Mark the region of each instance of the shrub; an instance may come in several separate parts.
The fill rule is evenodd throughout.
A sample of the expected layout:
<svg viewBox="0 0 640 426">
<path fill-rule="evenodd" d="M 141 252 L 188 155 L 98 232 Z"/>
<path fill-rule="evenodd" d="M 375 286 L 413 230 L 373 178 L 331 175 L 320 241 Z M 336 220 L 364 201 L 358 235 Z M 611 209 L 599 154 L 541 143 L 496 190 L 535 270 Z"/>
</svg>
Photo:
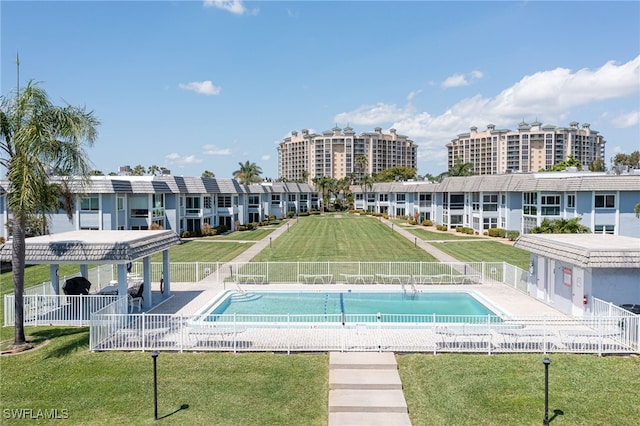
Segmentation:
<svg viewBox="0 0 640 426">
<path fill-rule="evenodd" d="M 412 219 L 410 219 L 409 221 L 408 219 L 408 224 L 411 225 L 416 225 L 416 221 Z"/>
<path fill-rule="evenodd" d="M 456 228 L 456 232 L 463 232 L 463 227 L 461 226 L 457 226 Z"/>
<path fill-rule="evenodd" d="M 310 213 L 308 212 L 301 212 L 297 215 L 300 216 L 309 216 Z"/>
<path fill-rule="evenodd" d="M 515 241 L 519 236 L 520 234 L 518 230 L 508 230 L 506 234 L 507 238 L 511 241 Z"/>
<path fill-rule="evenodd" d="M 217 234 L 222 234 L 226 232 L 228 230 L 226 226 L 221 224 L 222 225 L 218 225 L 215 229 Z"/>
<path fill-rule="evenodd" d="M 0 244 L 4 244 L 5 243 L 5 239 L 4 237 L 0 237 Z"/>
<path fill-rule="evenodd" d="M 488 235 L 491 237 L 495 237 L 504 238 L 506 235 L 506 230 L 505 230 L 501 228 L 490 228 L 488 231 Z"/>
<path fill-rule="evenodd" d="M 276 216 L 274 215 L 269 215 L 268 217 L 268 221 L 270 222 L 276 220 Z"/>
<path fill-rule="evenodd" d="M 427 219 L 426 219 L 422 221 L 422 225 L 425 226 L 433 226 L 433 222 L 431 220 Z"/>
<path fill-rule="evenodd" d="M 295 212 L 293 211 L 287 211 L 289 212 L 287 214 L 289 218 L 291 218 L 295 216 Z"/>
<path fill-rule="evenodd" d="M 181 234 L 181 238 L 190 238 L 191 235 L 189 231 L 183 231 L 182 236 Z"/>
<path fill-rule="evenodd" d="M 446 225 L 436 225 L 436 229 L 440 231 L 447 231 L 448 229 Z"/>
</svg>

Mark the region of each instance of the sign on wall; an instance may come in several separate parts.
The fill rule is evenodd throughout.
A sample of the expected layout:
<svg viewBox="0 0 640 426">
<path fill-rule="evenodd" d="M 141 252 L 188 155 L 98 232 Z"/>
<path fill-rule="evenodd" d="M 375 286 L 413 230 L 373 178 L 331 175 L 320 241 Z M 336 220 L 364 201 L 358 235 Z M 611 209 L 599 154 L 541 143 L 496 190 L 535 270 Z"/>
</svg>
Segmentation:
<svg viewBox="0 0 640 426">
<path fill-rule="evenodd" d="M 563 282 L 565 286 L 570 287 L 571 287 L 572 283 L 572 268 L 563 267 Z"/>
</svg>

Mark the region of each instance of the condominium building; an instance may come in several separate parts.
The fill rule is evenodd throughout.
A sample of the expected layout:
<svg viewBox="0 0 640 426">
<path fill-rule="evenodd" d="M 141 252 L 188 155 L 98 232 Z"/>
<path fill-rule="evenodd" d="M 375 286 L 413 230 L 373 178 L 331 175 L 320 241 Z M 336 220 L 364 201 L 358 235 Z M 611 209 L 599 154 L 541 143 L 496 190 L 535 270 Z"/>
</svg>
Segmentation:
<svg viewBox="0 0 640 426">
<path fill-rule="evenodd" d="M 605 160 L 605 139 L 596 131 L 591 129 L 589 124 L 585 123 L 581 126 L 576 122 L 571 122 L 568 127 L 548 126 L 536 121 L 530 124 L 521 121 L 516 131 L 505 129 L 497 129 L 490 123 L 485 131 L 478 131 L 477 127 L 471 127 L 470 132 L 461 134 L 447 145 L 449 168 L 453 167 L 459 159 L 463 163 L 470 163 L 474 165 L 474 174 L 480 175 L 519 172 L 535 172 L 553 167 L 556 163 L 566 160 L 570 155 L 581 162 L 585 169 L 597 159 Z"/>
<path fill-rule="evenodd" d="M 284 139 L 278 146 L 278 157 L 279 177 L 283 179 L 311 183 L 314 178 L 323 177 L 343 178 L 353 173 L 376 174 L 389 168 L 403 166 L 417 169 L 417 145 L 406 136 L 397 134 L 396 129 L 390 129 L 388 134 L 382 132 L 382 128 L 375 128 L 374 132 L 364 133 L 357 135 L 351 127 L 340 128 L 336 127 L 321 134 L 311 133 L 304 128 L 300 133 L 293 131 L 290 136 Z M 361 155 L 367 158 L 366 170 L 359 170 L 355 159 Z"/>
<path fill-rule="evenodd" d="M 427 219 L 451 229 L 468 226 L 480 234 L 495 227 L 527 233 L 545 220 L 581 218 L 581 224 L 598 234 L 611 234 L 640 238 L 640 220 L 634 212 L 640 200 L 640 172 L 615 174 L 568 171 L 544 173 L 526 173 L 445 178 L 439 183 L 420 181 L 376 183 L 371 187 L 360 185 L 351 185 L 355 209 L 387 214 L 391 217 L 410 217 L 421 221 Z M 48 214 L 49 233 L 56 233 L 77 230 L 143 230 L 155 227 L 174 230 L 181 235 L 185 231 L 196 232 L 208 224 L 212 226 L 224 225 L 228 230 L 236 230 L 236 225 L 262 221 L 270 216 L 281 217 L 321 209 L 321 199 L 316 188 L 304 183 L 279 182 L 243 185 L 232 179 L 165 176 L 105 176 L 92 178 L 88 184 L 80 185 L 81 180 L 73 180 L 70 189 L 75 195 L 75 210 L 71 223 L 63 209 Z M 8 182 L 0 179 L 0 237 L 8 238 L 11 230 L 7 225 L 12 219 L 7 200 Z"/>
</svg>

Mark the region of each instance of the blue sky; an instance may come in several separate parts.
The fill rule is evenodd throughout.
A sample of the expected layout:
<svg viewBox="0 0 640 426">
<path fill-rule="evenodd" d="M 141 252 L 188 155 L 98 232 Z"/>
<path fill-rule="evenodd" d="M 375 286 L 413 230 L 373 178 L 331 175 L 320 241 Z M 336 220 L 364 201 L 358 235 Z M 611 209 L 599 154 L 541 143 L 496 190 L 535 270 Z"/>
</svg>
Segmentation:
<svg viewBox="0 0 640 426">
<path fill-rule="evenodd" d="M 418 174 L 438 174 L 446 169 L 446 142 L 474 126 L 483 131 L 490 122 L 498 128 L 515 129 L 522 120 L 566 127 L 571 122 L 588 123 L 606 137 L 606 158 L 640 149 L 640 2 L 509 2 L 259 1 L 95 1 L 1 1 L 1 95 L 8 96 L 16 86 L 16 52 L 20 55 L 20 80 L 39 80 L 56 104 L 86 105 L 101 121 L 99 140 L 88 152 L 96 168 L 107 174 L 122 165 L 165 166 L 175 175 L 200 176 L 205 169 L 220 177 L 231 177 L 239 162 L 252 161 L 262 167 L 264 177 L 277 178 L 277 144 L 294 130 L 308 129 L 317 132 L 350 125 L 357 133 L 394 128 L 419 144 Z"/>
</svg>

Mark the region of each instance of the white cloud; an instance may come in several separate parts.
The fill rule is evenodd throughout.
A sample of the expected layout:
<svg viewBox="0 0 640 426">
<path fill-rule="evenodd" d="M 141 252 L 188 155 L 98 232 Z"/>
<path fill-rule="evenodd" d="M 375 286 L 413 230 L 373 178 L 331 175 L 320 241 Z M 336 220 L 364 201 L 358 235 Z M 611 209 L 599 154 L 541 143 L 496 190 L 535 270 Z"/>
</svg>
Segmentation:
<svg viewBox="0 0 640 426">
<path fill-rule="evenodd" d="M 217 95 L 221 92 L 221 87 L 213 85 L 212 81 L 206 80 L 207 81 L 195 82 L 190 82 L 185 84 L 181 83 L 177 86 L 182 89 L 186 90 L 193 91 L 199 94 L 210 95 Z"/>
<path fill-rule="evenodd" d="M 411 101 L 414 97 L 423 92 L 422 91 L 420 88 L 420 90 L 412 91 L 407 95 L 407 101 Z"/>
<path fill-rule="evenodd" d="M 271 159 L 271 155 L 265 154 L 267 155 L 262 155 L 260 159 L 262 160 L 260 161 L 269 161 Z"/>
<path fill-rule="evenodd" d="M 440 85 L 444 88 L 450 88 L 454 87 L 467 86 L 469 83 L 464 76 L 465 75 L 459 74 L 455 74 L 445 79 Z"/>
<path fill-rule="evenodd" d="M 219 155 L 217 156 L 231 155 L 232 153 L 231 149 L 227 148 L 220 148 L 215 145 L 207 144 L 202 147 L 203 149 L 203 154 L 208 155 Z"/>
<path fill-rule="evenodd" d="M 164 157 L 169 165 L 174 164 L 181 165 L 198 164 L 203 162 L 203 160 L 198 158 L 194 155 L 182 156 L 176 153 L 170 153 Z"/>
<path fill-rule="evenodd" d="M 243 0 L 204 0 L 204 7 L 213 7 L 227 11 L 236 14 L 243 14 L 247 11 L 242 1 Z"/>
<path fill-rule="evenodd" d="M 466 86 L 470 84 L 474 81 L 483 78 L 484 74 L 478 70 L 474 70 L 466 76 L 462 74 L 457 73 L 445 79 L 441 84 L 444 89 L 456 87 Z"/>
<path fill-rule="evenodd" d="M 596 103 L 603 100 L 637 96 L 640 92 L 640 56 L 626 63 L 620 64 L 608 62 L 596 70 L 584 69 L 573 71 L 562 68 L 543 71 L 522 77 L 519 81 L 503 90 L 494 97 L 479 95 L 462 99 L 444 111 L 435 114 L 425 111 L 416 111 L 409 101 L 405 107 L 382 103 L 361 106 L 350 112 L 343 112 L 334 116 L 337 122 L 347 122 L 357 125 L 392 127 L 414 139 L 419 145 L 418 159 L 436 161 L 447 156 L 442 147 L 460 133 L 467 132 L 472 125 L 482 129 L 486 124 L 493 123 L 499 128 L 514 128 L 523 119 L 532 121 L 537 118 L 546 124 L 567 125 L 574 108 Z M 616 117 L 609 117 L 609 121 L 621 128 L 640 124 L 640 113 L 636 111 Z M 474 70 L 469 77 L 480 78 L 482 73 Z M 462 76 L 458 81 L 468 81 Z M 589 116 L 583 119 L 590 122 Z"/>
<path fill-rule="evenodd" d="M 626 128 L 636 126 L 640 123 L 640 111 L 636 111 L 625 114 L 620 115 L 618 116 L 612 117 L 608 120 L 613 124 L 614 127 L 619 128 Z"/>
<path fill-rule="evenodd" d="M 244 4 L 243 0 L 204 0 L 204 7 L 208 8 L 213 7 L 223 10 L 227 11 L 234 14 L 241 15 L 245 14 L 258 15 L 259 9 L 255 8 L 251 9 L 247 9 Z"/>
<path fill-rule="evenodd" d="M 336 122 L 345 122 L 364 125 L 372 125 L 391 122 L 397 120 L 402 120 L 411 117 L 415 111 L 410 104 L 403 108 L 399 108 L 395 105 L 389 105 L 382 103 L 378 103 L 374 105 L 368 105 L 362 106 L 352 112 L 339 113 L 335 118 Z"/>
</svg>

